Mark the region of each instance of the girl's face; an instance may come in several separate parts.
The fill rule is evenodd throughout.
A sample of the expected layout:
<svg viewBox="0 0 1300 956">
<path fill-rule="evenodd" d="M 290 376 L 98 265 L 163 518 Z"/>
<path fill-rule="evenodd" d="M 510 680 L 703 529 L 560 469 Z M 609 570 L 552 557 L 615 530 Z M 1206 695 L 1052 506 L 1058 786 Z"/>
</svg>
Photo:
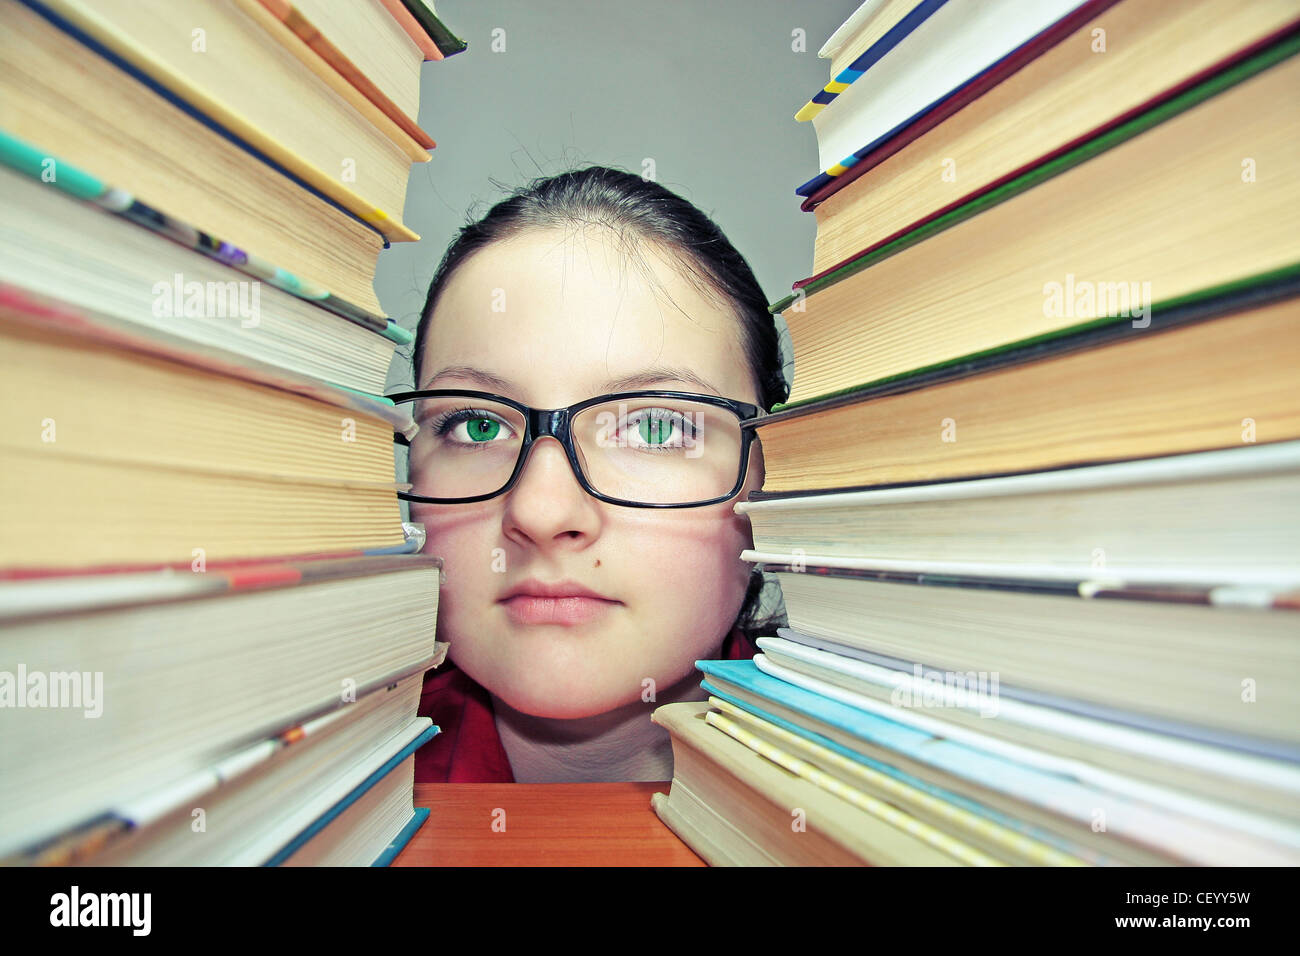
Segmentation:
<svg viewBox="0 0 1300 956">
<path fill-rule="evenodd" d="M 665 689 L 691 675 L 695 660 L 715 656 L 743 601 L 751 567 L 737 556 L 752 544 L 747 520 L 733 513 L 732 502 L 684 509 L 641 509 L 602 503 L 582 490 L 558 441 L 544 438 L 535 444 L 516 485 L 507 493 L 483 502 L 443 505 L 412 503 L 412 518 L 427 527 L 426 552 L 444 557 L 446 578 L 440 594 L 439 633 L 457 666 L 516 710 L 539 717 L 574 718 L 596 715 L 643 698 L 646 689 Z M 578 232 L 538 228 L 483 249 L 461 264 L 442 292 L 427 334 L 420 388 L 461 388 L 500 394 L 536 408 L 559 408 L 606 393 L 647 388 L 705 393 L 758 404 L 737 320 L 729 310 L 700 293 L 657 250 L 642 247 L 661 288 L 647 280 L 602 227 Z M 545 622 L 545 607 L 525 607 L 506 595 L 526 583 L 562 583 L 599 593 L 606 601 L 585 603 L 562 623 Z M 755 442 L 742 498 L 762 483 L 761 455 Z"/>
</svg>

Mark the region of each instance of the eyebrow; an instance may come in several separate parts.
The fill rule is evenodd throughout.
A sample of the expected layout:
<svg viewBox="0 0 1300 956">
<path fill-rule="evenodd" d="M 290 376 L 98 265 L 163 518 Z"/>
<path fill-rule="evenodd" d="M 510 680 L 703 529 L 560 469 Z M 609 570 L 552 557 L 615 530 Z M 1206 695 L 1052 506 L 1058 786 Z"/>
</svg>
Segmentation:
<svg viewBox="0 0 1300 956">
<path fill-rule="evenodd" d="M 722 398 L 722 391 L 692 370 L 678 367 L 655 366 L 627 376 L 607 381 L 601 388 L 602 393 L 608 393 L 645 388 L 655 385 L 677 381 L 690 383 Z M 467 379 L 506 396 L 518 390 L 513 383 L 488 371 L 468 366 L 450 366 L 439 371 L 426 380 L 421 389 L 431 388 L 433 382 L 442 377 L 453 377 Z"/>
<path fill-rule="evenodd" d="M 506 380 L 487 371 L 467 366 L 450 366 L 437 372 L 426 380 L 420 389 L 427 389 L 432 387 L 433 382 L 442 377 L 452 377 L 468 379 L 486 387 L 505 393 L 514 387 Z"/>
</svg>

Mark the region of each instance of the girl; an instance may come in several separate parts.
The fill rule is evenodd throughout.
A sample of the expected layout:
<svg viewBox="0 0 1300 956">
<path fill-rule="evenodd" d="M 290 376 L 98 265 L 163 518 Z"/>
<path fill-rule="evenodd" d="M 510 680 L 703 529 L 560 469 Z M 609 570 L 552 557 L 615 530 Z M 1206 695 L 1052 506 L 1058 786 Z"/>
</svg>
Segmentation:
<svg viewBox="0 0 1300 956">
<path fill-rule="evenodd" d="M 668 702 L 706 699 L 694 660 L 753 656 L 753 637 L 775 624 L 755 621 L 763 579 L 738 557 L 752 543 L 747 523 L 731 506 L 763 483 L 762 452 L 745 423 L 786 396 L 774 321 L 749 266 L 708 217 L 680 196 L 630 173 L 593 166 L 534 182 L 462 229 L 433 277 L 415 339 L 415 392 L 404 394 L 421 429 L 411 448 L 412 517 L 428 530 L 426 551 L 445 558 L 438 637 L 450 642 L 449 661 L 426 678 L 421 708 L 443 731 L 416 754 L 416 781 L 523 782 L 667 780 L 672 776 L 671 739 L 648 715 Z"/>
</svg>

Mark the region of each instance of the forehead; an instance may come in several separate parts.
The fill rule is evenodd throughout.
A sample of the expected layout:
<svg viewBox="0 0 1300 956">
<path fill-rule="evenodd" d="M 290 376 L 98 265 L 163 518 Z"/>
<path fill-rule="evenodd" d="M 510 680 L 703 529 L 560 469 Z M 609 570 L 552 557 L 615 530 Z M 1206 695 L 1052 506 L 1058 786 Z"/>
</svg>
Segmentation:
<svg viewBox="0 0 1300 956">
<path fill-rule="evenodd" d="M 709 392 L 753 402 L 757 398 L 741 344 L 741 329 L 730 307 L 699 291 L 679 270 L 670 253 L 655 245 L 637 243 L 641 263 L 604 227 L 577 230 L 536 229 L 481 249 L 461 264 L 442 291 L 426 337 L 421 387 L 466 387 L 492 391 L 463 372 L 438 375 L 444 369 L 480 369 L 513 386 L 507 395 L 538 407 L 560 407 L 600 393 L 628 388 L 671 388 Z"/>
</svg>

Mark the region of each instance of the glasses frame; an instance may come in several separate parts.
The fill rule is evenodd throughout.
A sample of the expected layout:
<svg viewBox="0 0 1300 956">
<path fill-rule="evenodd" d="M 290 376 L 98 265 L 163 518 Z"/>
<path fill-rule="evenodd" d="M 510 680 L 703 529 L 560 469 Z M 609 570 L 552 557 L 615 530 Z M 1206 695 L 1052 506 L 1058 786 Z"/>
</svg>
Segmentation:
<svg viewBox="0 0 1300 956">
<path fill-rule="evenodd" d="M 469 497 L 437 498 L 398 491 L 398 497 L 408 501 L 437 504 L 456 504 L 478 502 L 492 499 L 510 491 L 516 484 L 534 444 L 543 437 L 555 438 L 563 448 L 573 474 L 584 491 L 597 500 L 618 506 L 645 508 L 678 508 L 701 507 L 726 501 L 738 494 L 747 476 L 751 446 L 756 436 L 753 426 L 763 413 L 759 406 L 713 395 L 665 390 L 642 390 L 613 393 L 594 397 L 563 408 L 537 409 L 503 396 L 480 391 L 457 389 L 425 389 L 392 394 L 385 397 L 396 404 L 419 399 L 457 395 L 489 401 L 509 406 L 522 414 L 526 423 L 525 434 L 514 469 L 502 487 L 491 493 Z M 658 398 L 687 400 L 710 405 L 734 413 L 739 420 L 742 440 L 737 480 L 728 493 L 711 499 L 685 503 L 648 503 L 615 498 L 598 492 L 587 479 L 579 462 L 570 427 L 573 417 L 587 408 L 613 401 L 639 398 Z M 394 442 L 409 446 L 411 442 L 404 436 L 395 432 Z"/>
</svg>

